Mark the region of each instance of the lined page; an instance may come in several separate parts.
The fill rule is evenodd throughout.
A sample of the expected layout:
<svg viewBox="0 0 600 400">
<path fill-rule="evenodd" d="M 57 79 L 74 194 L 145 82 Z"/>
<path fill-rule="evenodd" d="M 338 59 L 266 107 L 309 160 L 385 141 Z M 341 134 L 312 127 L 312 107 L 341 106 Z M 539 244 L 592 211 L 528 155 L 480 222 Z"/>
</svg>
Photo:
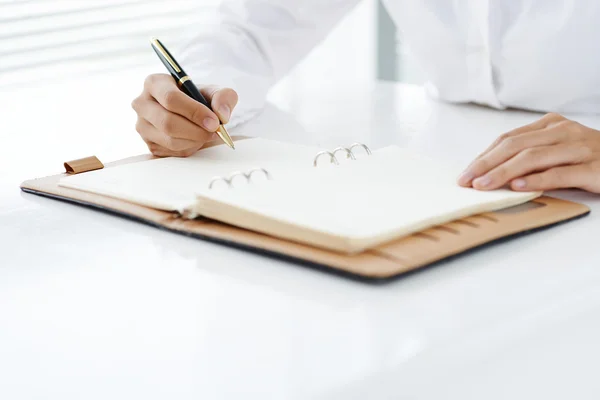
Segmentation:
<svg viewBox="0 0 600 400">
<path fill-rule="evenodd" d="M 201 150 L 193 156 L 186 158 L 162 158 L 108 168 L 62 178 L 58 185 L 113 197 L 150 207 L 169 211 L 182 210 L 194 203 L 196 194 L 206 191 L 209 183 L 214 176 L 227 176 L 236 171 L 245 171 L 255 168 L 266 168 L 274 180 L 284 180 L 289 171 L 301 168 L 311 168 L 314 155 L 321 149 L 258 138 L 252 138 L 237 141 L 235 151 L 223 145 L 216 146 Z"/>
<path fill-rule="evenodd" d="M 429 159 L 418 156 L 394 146 L 376 151 L 372 155 L 332 168 L 316 168 L 293 172 L 287 179 L 269 182 L 263 184 L 206 193 L 206 198 L 270 219 L 348 240 L 356 251 L 369 246 L 475 213 L 486 212 L 522 203 L 540 195 L 540 193 L 519 193 L 508 190 L 498 190 L 486 192 L 460 187 L 455 183 L 458 171 L 446 168 Z M 261 231 L 262 225 L 254 219 L 248 219 L 246 228 Z M 224 207 L 219 213 L 220 219 L 228 217 Z M 197 204 L 199 212 L 203 212 L 201 196 Z M 286 232 L 263 232 L 275 235 L 286 235 Z M 223 221 L 240 225 L 246 221 Z M 293 228 L 287 233 L 293 236 Z"/>
</svg>

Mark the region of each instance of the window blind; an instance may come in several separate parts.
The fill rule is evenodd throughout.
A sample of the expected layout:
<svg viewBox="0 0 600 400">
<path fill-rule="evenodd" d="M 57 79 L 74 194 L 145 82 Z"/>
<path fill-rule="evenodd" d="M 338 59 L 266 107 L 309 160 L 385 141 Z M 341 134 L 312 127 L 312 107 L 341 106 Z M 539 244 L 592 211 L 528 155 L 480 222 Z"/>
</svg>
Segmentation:
<svg viewBox="0 0 600 400">
<path fill-rule="evenodd" d="M 171 47 L 175 48 L 188 38 L 194 25 L 207 10 L 219 2 L 217 0 L 10 0 L 0 0 L 0 85 L 18 82 L 23 76 L 54 77 L 61 71 L 65 72 L 71 67 L 80 69 L 117 68 L 132 64 L 148 62 L 153 55 L 149 46 L 149 37 L 157 36 Z"/>
</svg>

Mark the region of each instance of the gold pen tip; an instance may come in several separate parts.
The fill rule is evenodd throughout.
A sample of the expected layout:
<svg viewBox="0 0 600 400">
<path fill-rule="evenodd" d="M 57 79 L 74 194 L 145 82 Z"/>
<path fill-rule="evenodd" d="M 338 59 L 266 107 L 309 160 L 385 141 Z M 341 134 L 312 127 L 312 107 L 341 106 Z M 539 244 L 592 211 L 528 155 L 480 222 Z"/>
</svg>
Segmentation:
<svg viewBox="0 0 600 400">
<path fill-rule="evenodd" d="M 220 125 L 217 131 L 218 136 L 227 144 L 230 148 L 235 149 L 234 143 L 227 131 L 223 125 Z"/>
</svg>

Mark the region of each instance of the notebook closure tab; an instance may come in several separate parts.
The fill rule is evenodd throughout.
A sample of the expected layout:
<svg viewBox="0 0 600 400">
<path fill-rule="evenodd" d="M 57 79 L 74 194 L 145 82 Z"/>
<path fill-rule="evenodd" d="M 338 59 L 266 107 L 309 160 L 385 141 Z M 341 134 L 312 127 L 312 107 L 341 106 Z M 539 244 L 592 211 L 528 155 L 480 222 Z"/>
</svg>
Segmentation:
<svg viewBox="0 0 600 400">
<path fill-rule="evenodd" d="M 63 163 L 67 174 L 77 174 L 90 171 L 104 168 L 104 166 L 100 160 L 96 156 L 88 157 L 70 161 Z"/>
</svg>

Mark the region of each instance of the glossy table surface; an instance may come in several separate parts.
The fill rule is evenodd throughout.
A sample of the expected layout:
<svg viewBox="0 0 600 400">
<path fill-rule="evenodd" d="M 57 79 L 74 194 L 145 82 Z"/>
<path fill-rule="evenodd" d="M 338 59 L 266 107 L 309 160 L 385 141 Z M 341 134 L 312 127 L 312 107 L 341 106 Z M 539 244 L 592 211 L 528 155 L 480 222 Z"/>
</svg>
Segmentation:
<svg viewBox="0 0 600 400">
<path fill-rule="evenodd" d="M 63 161 L 95 154 L 104 162 L 146 152 L 133 127 L 135 117 L 128 104 L 141 86 L 133 76 L 96 78 L 91 92 L 82 93 L 78 84 L 5 90 L 0 95 L 0 129 L 5 145 L 0 147 L 0 398 L 5 399 L 331 399 L 532 399 L 596 398 L 600 392 L 600 222 L 600 197 L 576 191 L 550 193 L 587 204 L 593 212 L 586 218 L 480 250 L 388 284 L 369 285 L 252 254 L 158 230 L 109 215 L 20 192 L 17 184 L 26 179 L 61 172 Z M 325 84 L 293 91 L 275 89 L 263 114 L 233 133 L 271 137 L 302 143 L 336 146 L 361 141 L 375 148 L 394 143 L 452 162 L 466 163 L 502 132 L 539 118 L 538 114 L 516 111 L 499 112 L 475 106 L 442 105 L 428 99 L 420 87 L 388 83 L 374 83 L 352 88 Z M 585 116 L 576 120 L 600 129 L 600 117 Z"/>
</svg>

